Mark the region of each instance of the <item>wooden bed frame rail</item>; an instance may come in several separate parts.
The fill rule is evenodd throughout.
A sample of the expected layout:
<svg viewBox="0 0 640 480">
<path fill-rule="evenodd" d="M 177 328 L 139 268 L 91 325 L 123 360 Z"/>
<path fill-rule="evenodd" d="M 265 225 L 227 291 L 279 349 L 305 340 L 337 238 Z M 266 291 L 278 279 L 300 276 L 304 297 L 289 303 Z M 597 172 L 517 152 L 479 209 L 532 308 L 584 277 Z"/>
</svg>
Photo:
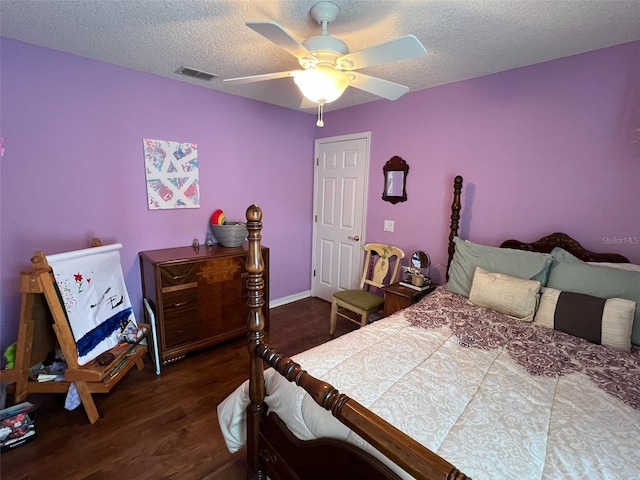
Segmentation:
<svg viewBox="0 0 640 480">
<path fill-rule="evenodd" d="M 264 286 L 262 275 L 264 267 L 260 249 L 262 212 L 258 205 L 252 205 L 246 211 L 249 244 L 247 262 L 248 305 L 250 309 L 248 320 L 248 348 L 250 356 L 250 404 L 247 410 L 247 440 L 248 478 L 260 480 L 284 478 L 336 478 L 330 471 L 332 461 L 323 460 L 320 470 L 305 476 L 289 475 L 294 469 L 286 465 L 277 465 L 287 462 L 286 455 L 273 446 L 261 433 L 261 426 L 266 420 L 264 361 L 290 381 L 305 389 L 318 405 L 330 411 L 341 422 L 360 436 L 397 465 L 417 479 L 426 480 L 463 480 L 468 478 L 451 464 L 361 405 L 329 384 L 310 375 L 291 359 L 277 352 L 264 343 L 264 321 L 262 311 L 264 300 L 262 290 Z M 354 455 L 366 463 L 378 473 L 361 477 L 342 476 L 342 478 L 400 478 L 375 458 L 361 452 Z M 335 439 L 332 444 L 343 444 L 344 449 L 353 451 L 353 446 Z M 457 184 L 461 189 L 462 177 L 456 177 Z M 356 460 L 350 459 L 347 465 L 351 465 Z M 339 473 L 346 474 L 342 469 Z"/>
</svg>

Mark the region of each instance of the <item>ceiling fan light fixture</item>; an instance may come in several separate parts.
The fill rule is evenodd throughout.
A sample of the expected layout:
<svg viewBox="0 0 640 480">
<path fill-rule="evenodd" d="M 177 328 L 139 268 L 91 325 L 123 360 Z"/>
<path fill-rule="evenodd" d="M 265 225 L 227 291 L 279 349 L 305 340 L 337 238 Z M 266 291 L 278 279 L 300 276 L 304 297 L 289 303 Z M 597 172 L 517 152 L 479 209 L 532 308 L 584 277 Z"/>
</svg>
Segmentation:
<svg viewBox="0 0 640 480">
<path fill-rule="evenodd" d="M 320 33 L 301 42 L 276 23 L 271 21 L 246 22 L 247 26 L 297 59 L 302 70 L 277 72 L 270 74 L 255 75 L 223 80 L 231 84 L 242 84 L 288 77 L 292 77 L 304 98 L 299 108 L 305 109 L 310 107 L 309 102 L 318 107 L 318 126 L 323 126 L 323 106 L 340 98 L 348 85 L 388 100 L 395 100 L 407 92 L 409 87 L 360 73 L 352 72 L 368 67 L 391 62 L 419 57 L 426 53 L 426 49 L 414 35 L 408 35 L 352 52 L 344 41 L 329 34 L 327 26 L 337 18 L 340 9 L 335 3 L 328 1 L 320 1 L 311 6 L 310 15 L 321 27 Z"/>
<path fill-rule="evenodd" d="M 349 85 L 350 81 L 349 77 L 344 73 L 329 67 L 319 66 L 312 69 L 296 72 L 294 76 L 294 81 L 304 96 L 312 102 L 320 104 L 330 103 L 338 99 Z"/>
</svg>

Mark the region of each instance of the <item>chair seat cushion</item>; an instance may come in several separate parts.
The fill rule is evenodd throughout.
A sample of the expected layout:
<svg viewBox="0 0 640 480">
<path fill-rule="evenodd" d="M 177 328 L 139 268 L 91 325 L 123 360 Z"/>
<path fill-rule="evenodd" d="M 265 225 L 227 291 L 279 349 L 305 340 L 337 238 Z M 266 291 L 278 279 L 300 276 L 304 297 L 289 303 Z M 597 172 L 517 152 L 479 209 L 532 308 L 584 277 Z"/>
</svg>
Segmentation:
<svg viewBox="0 0 640 480">
<path fill-rule="evenodd" d="M 371 311 L 380 308 L 384 303 L 384 299 L 382 296 L 363 290 L 345 290 L 334 293 L 334 297 L 340 300 L 351 304 L 364 310 Z"/>
</svg>

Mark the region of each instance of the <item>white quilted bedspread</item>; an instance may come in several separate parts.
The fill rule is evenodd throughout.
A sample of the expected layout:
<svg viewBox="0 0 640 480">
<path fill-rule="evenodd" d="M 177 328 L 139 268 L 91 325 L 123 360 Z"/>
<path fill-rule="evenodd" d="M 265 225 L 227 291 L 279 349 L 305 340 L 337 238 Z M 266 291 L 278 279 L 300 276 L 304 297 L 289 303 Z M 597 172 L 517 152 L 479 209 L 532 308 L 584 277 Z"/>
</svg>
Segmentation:
<svg viewBox="0 0 640 480">
<path fill-rule="evenodd" d="M 526 331 L 509 319 L 493 330 L 477 320 L 479 314 L 485 319 L 487 310 L 469 306 L 473 314 L 446 313 L 449 321 L 442 321 L 441 314 L 458 301 L 455 295 L 440 289 L 417 305 L 294 357 L 309 373 L 330 383 L 446 459 L 473 479 L 637 479 L 640 471 L 640 355 L 637 350 L 630 354 L 618 354 L 627 380 L 617 387 L 611 383 L 617 373 L 603 372 L 601 363 L 612 365 L 608 348 L 588 344 L 586 354 L 575 350 L 584 346 L 581 340 L 569 340 L 570 348 L 561 343 L 564 334 L 541 338 L 554 353 L 549 356 L 530 350 L 531 342 L 544 330 L 526 324 Z M 267 370 L 267 405 L 280 416 L 297 437 L 303 440 L 327 436 L 349 440 L 376 454 L 374 450 L 311 400 L 302 390 L 281 377 L 272 370 Z M 229 449 L 234 452 L 245 443 L 244 411 L 249 402 L 246 382 L 218 407 L 219 419 Z M 463 332 L 460 327 L 466 322 L 474 322 L 472 328 Z M 419 320 L 426 317 L 437 319 L 424 326 Z M 574 358 L 588 357 L 586 368 Z M 619 390 L 617 397 L 606 390 Z"/>
</svg>

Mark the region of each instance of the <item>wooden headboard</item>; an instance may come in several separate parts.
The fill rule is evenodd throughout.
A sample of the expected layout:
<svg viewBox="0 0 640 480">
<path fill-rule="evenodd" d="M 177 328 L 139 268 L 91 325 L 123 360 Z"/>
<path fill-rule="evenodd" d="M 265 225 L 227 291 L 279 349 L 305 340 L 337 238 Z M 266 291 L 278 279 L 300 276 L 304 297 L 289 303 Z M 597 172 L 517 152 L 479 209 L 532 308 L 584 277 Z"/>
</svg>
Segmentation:
<svg viewBox="0 0 640 480">
<path fill-rule="evenodd" d="M 556 247 L 560 247 L 580 259 L 586 262 L 599 262 L 628 263 L 629 261 L 626 257 L 615 253 L 598 253 L 592 252 L 586 249 L 578 242 L 565 233 L 557 232 L 543 237 L 536 241 L 531 243 L 525 243 L 518 240 L 512 239 L 505 241 L 499 246 L 503 248 L 510 248 L 536 252 L 549 253 Z"/>
<path fill-rule="evenodd" d="M 502 248 L 509 248 L 535 252 L 549 253 L 556 247 L 560 247 L 585 262 L 597 262 L 628 263 L 629 261 L 626 257 L 615 253 L 598 253 L 587 250 L 577 241 L 565 233 L 557 232 L 545 236 L 531 243 L 526 243 L 518 240 L 512 239 L 504 241 L 500 246 Z M 463 180 L 462 176 L 455 176 L 453 187 L 453 200 L 451 208 L 451 218 L 448 250 L 447 281 L 449 268 L 455 251 L 454 239 L 458 234 L 461 206 L 461 196 Z"/>
</svg>

